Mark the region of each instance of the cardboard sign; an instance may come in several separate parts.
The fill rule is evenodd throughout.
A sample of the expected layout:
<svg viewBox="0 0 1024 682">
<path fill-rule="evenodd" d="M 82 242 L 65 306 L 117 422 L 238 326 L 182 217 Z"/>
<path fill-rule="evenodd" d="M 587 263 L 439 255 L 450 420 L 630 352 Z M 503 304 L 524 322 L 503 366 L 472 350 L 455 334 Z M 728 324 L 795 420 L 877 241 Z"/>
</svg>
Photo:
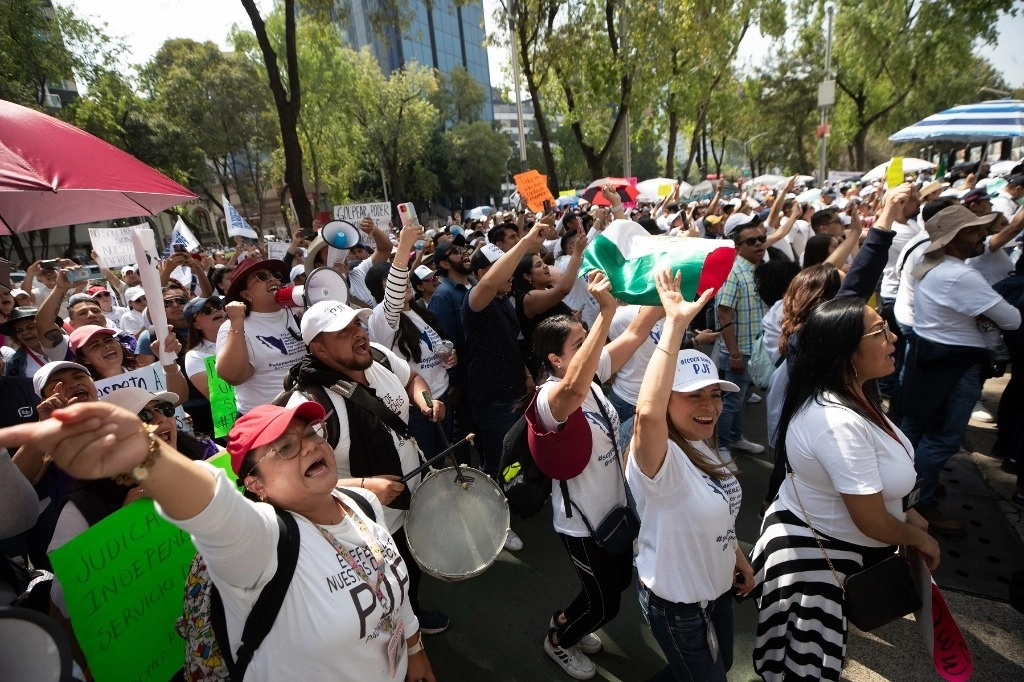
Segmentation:
<svg viewBox="0 0 1024 682">
<path fill-rule="evenodd" d="M 97 253 L 99 263 L 104 267 L 113 268 L 137 263 L 136 256 L 133 246 L 131 235 L 131 228 L 124 227 L 122 228 L 89 228 L 88 231 L 93 250 Z M 145 222 L 133 227 L 149 227 Z"/>
<path fill-rule="evenodd" d="M 391 204 L 387 202 L 339 205 L 334 206 L 334 220 L 345 220 L 357 226 L 362 218 L 367 216 L 373 219 L 378 226 L 386 229 L 390 225 L 392 214 Z"/>
<path fill-rule="evenodd" d="M 130 234 L 139 274 L 148 301 L 162 300 L 163 295 L 154 234 L 152 229 L 147 226 L 129 228 Z M 163 350 L 168 335 L 166 313 L 162 305 L 148 307 L 149 316 L 152 320 L 156 335 L 155 344 L 153 348 L 154 355 L 159 359 L 159 364 L 169 364 L 177 359 Z"/>
<path fill-rule="evenodd" d="M 914 614 L 921 634 L 936 671 L 941 677 L 949 682 L 965 682 L 970 679 L 974 671 L 972 655 L 968 646 L 927 566 L 918 551 L 911 549 L 908 556 L 922 603 L 922 608 Z"/>
<path fill-rule="evenodd" d="M 164 368 L 156 362 L 139 369 L 123 373 L 111 378 L 96 380 L 97 397 L 101 399 L 113 391 L 125 387 L 134 387 L 141 388 L 154 394 L 159 392 L 168 390 Z M 192 432 L 185 419 L 185 414 L 181 406 L 176 406 L 175 411 L 175 418 L 178 430 Z"/>
<path fill-rule="evenodd" d="M 237 414 L 237 410 L 234 387 L 220 378 L 216 371 L 216 355 L 211 355 L 204 359 L 205 364 L 209 391 L 209 398 L 214 428 L 214 437 L 219 438 L 226 435 L 235 421 Z"/>
<path fill-rule="evenodd" d="M 559 194 L 559 198 L 566 197 L 576 197 L 576 190 L 572 189 L 568 190 L 560 191 Z"/>
<path fill-rule="evenodd" d="M 267 249 L 267 258 L 274 260 L 283 260 L 287 252 L 289 246 L 289 242 L 277 241 L 272 241 L 266 243 Z"/>
<path fill-rule="evenodd" d="M 547 185 L 547 177 L 534 170 L 530 170 L 523 173 L 517 174 L 513 178 L 522 200 L 526 202 L 528 209 L 535 212 L 543 211 L 543 202 L 547 200 L 554 204 L 555 200 Z"/>
<path fill-rule="evenodd" d="M 904 182 L 903 157 L 894 157 L 887 168 L 886 177 L 886 183 L 887 189 L 891 189 L 900 185 Z"/>
</svg>

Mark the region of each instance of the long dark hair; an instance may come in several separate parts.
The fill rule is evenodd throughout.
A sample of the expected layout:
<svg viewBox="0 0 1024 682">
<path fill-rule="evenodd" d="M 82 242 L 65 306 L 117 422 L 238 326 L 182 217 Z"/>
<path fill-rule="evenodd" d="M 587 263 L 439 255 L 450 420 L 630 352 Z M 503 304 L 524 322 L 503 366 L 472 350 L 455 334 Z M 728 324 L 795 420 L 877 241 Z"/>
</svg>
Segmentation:
<svg viewBox="0 0 1024 682">
<path fill-rule="evenodd" d="M 404 311 L 399 318 L 399 328 L 388 347 L 397 349 L 401 356 L 415 363 L 419 363 L 423 360 L 420 344 L 420 330 Z M 390 263 L 385 262 L 372 266 L 366 275 L 365 284 L 378 304 L 384 301 L 386 279 L 391 267 Z M 441 337 L 445 336 L 440 327 L 436 317 L 418 300 L 409 301 L 410 311 L 414 312 Z"/>
<path fill-rule="evenodd" d="M 121 365 L 128 371 L 133 371 L 139 368 L 137 355 L 124 345 L 118 342 L 121 347 L 123 354 Z M 99 380 L 105 378 L 100 376 L 94 366 L 87 362 L 81 348 L 75 351 L 75 361 L 87 368 L 91 377 L 95 380 Z"/>
<path fill-rule="evenodd" d="M 845 297 L 824 302 L 812 309 L 800 333 L 800 340 L 794 353 L 787 358 L 789 379 L 775 439 L 776 444 L 777 462 L 786 463 L 786 438 L 790 424 L 796 414 L 813 400 L 822 405 L 826 404 L 825 393 L 831 394 L 829 401 L 843 406 L 885 430 L 888 426 L 877 416 L 882 414 L 879 396 L 875 390 L 864 390 L 867 405 L 856 396 L 852 387 L 857 378 L 852 359 L 864 335 L 864 300 Z"/>
<path fill-rule="evenodd" d="M 535 290 L 535 288 L 532 283 L 526 280 L 524 276 L 532 270 L 533 266 L 533 258 L 538 254 L 527 254 L 521 258 L 513 273 L 513 287 L 517 295 L 524 296 L 525 294 Z"/>
<path fill-rule="evenodd" d="M 779 351 L 783 356 L 787 355 L 789 338 L 800 331 L 812 309 L 822 302 L 833 299 L 840 289 L 842 281 L 836 268 L 828 262 L 802 269 L 791 281 L 783 298 Z"/>
<path fill-rule="evenodd" d="M 549 317 L 540 322 L 535 329 L 532 339 L 532 350 L 535 357 L 541 364 L 540 376 L 535 377 L 535 381 L 539 384 L 549 376 L 554 375 L 555 371 L 548 358 L 549 353 L 561 355 L 570 333 L 577 327 L 581 326 L 581 322 L 569 315 L 562 314 Z"/>
<path fill-rule="evenodd" d="M 805 268 L 810 267 L 825 262 L 830 255 L 829 250 L 835 237 L 826 233 L 822 233 L 812 237 L 806 242 L 803 258 L 803 264 Z"/>
</svg>

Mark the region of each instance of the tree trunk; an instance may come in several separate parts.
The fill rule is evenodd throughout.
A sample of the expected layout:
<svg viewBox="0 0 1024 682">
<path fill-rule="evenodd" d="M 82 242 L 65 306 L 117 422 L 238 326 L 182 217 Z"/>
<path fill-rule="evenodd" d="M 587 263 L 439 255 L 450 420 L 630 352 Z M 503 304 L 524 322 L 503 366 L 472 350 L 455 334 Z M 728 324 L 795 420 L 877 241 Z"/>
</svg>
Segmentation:
<svg viewBox="0 0 1024 682">
<path fill-rule="evenodd" d="M 18 258 L 18 266 L 21 270 L 27 268 L 33 261 L 30 260 L 17 233 L 12 233 L 8 236 L 11 245 L 16 253 Z"/>
<path fill-rule="evenodd" d="M 674 177 L 674 166 L 678 133 L 679 121 L 678 113 L 672 108 L 673 94 L 669 100 L 668 138 L 667 143 L 665 171 L 664 177 L 670 178 Z"/>
<path fill-rule="evenodd" d="M 558 195 L 559 187 L 558 174 L 552 149 L 548 124 L 541 103 L 539 87 L 534 75 L 528 52 L 521 35 L 524 31 L 520 28 L 520 59 L 522 66 L 522 71 L 527 83 L 533 105 L 535 122 L 537 133 L 540 138 L 542 152 L 547 176 L 548 186 L 554 196 Z"/>
<path fill-rule="evenodd" d="M 76 225 L 68 225 L 69 244 L 64 257 L 69 258 L 73 258 L 73 255 L 77 247 L 77 242 Z"/>
</svg>

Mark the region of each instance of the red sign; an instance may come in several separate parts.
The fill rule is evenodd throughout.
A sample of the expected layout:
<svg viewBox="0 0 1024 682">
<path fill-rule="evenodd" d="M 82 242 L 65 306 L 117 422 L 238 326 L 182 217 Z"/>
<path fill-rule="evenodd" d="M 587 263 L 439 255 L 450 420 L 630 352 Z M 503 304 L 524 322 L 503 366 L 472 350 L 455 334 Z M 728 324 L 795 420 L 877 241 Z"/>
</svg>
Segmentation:
<svg viewBox="0 0 1024 682">
<path fill-rule="evenodd" d="M 816 135 L 817 139 L 821 139 L 825 137 L 829 137 L 830 135 L 831 128 L 830 124 L 820 124 L 816 126 Z"/>
</svg>

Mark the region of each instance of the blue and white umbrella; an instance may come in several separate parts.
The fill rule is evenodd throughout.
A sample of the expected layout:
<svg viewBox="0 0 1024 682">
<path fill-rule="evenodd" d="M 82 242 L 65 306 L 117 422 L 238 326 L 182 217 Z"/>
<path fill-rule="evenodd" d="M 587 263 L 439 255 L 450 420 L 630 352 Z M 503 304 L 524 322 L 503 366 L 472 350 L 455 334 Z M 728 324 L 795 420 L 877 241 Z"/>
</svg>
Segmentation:
<svg viewBox="0 0 1024 682">
<path fill-rule="evenodd" d="M 933 115 L 890 136 L 889 142 L 950 141 L 969 143 L 979 143 L 1015 137 L 1024 136 L 1024 100 L 1003 99 L 958 106 Z"/>
<path fill-rule="evenodd" d="M 556 206 L 560 208 L 568 206 L 577 206 L 580 201 L 580 197 L 573 195 L 559 196 L 556 201 Z"/>
</svg>

